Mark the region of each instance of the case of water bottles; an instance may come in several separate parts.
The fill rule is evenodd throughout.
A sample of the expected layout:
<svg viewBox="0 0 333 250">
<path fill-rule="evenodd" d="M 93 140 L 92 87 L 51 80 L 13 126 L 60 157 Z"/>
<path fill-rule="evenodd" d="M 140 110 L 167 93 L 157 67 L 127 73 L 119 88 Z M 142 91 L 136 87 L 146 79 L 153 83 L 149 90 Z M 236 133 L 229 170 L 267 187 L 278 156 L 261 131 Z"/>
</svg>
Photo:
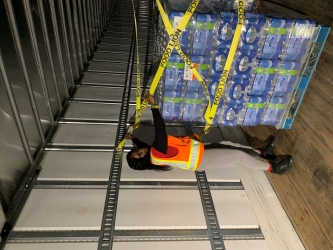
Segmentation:
<svg viewBox="0 0 333 250">
<path fill-rule="evenodd" d="M 309 56 L 312 42 L 317 34 L 315 30 L 316 24 L 313 20 L 303 19 L 278 18 L 261 14 L 247 12 L 236 52 L 226 84 L 219 104 L 214 123 L 224 126 L 255 126 L 259 124 L 277 126 L 286 118 L 287 111 L 291 104 L 293 95 L 299 81 L 301 72 Z M 208 97 L 212 101 L 221 77 L 238 21 L 238 14 L 232 11 L 237 7 L 237 1 L 209 1 L 203 1 L 187 25 L 179 40 L 183 52 L 187 54 L 206 83 L 209 92 L 207 94 L 201 85 L 188 68 L 176 50 L 173 50 L 166 67 L 158 92 L 162 110 L 162 115 L 165 120 L 178 121 L 205 122 L 204 118 Z M 191 1 L 187 0 L 180 1 L 169 0 L 166 7 L 172 26 L 176 27 Z M 157 62 L 162 54 L 169 39 L 161 20 L 158 25 L 155 48 Z M 246 1 L 245 10 L 250 11 L 254 4 L 254 1 Z"/>
</svg>

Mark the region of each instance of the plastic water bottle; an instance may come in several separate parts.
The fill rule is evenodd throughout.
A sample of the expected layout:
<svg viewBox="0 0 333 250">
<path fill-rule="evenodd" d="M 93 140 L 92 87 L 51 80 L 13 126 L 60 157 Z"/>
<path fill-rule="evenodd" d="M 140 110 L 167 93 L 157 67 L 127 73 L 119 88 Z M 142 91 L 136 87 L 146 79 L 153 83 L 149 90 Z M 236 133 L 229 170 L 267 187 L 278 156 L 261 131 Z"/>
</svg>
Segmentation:
<svg viewBox="0 0 333 250">
<path fill-rule="evenodd" d="M 278 65 L 278 60 L 259 60 L 259 62 L 258 66 L 253 74 L 253 79 L 250 83 L 249 94 L 255 96 L 267 95 L 271 88 L 271 84 L 274 79 L 275 75 L 276 68 Z"/>
<path fill-rule="evenodd" d="M 229 51 L 229 50 L 226 49 L 222 51 L 212 51 L 211 56 L 212 59 L 211 62 L 210 70 L 209 75 L 213 78 L 219 79 L 220 78 L 224 68 Z"/>
<path fill-rule="evenodd" d="M 165 90 L 170 91 L 181 91 L 183 86 L 184 80 L 184 70 L 185 64 L 181 57 L 179 55 L 173 54 L 170 57 L 165 70 L 165 77 L 164 84 Z"/>
<path fill-rule="evenodd" d="M 225 102 L 224 104 L 231 108 L 235 109 L 233 110 L 239 110 L 237 111 L 244 110 L 245 105 L 247 104 L 247 100 L 230 100 L 229 102 Z M 249 96 L 248 97 L 249 99 Z"/>
<path fill-rule="evenodd" d="M 195 19 L 193 39 L 192 54 L 193 55 L 209 55 L 211 51 L 213 48 L 213 44 L 212 42 L 215 35 L 215 26 L 217 19 L 216 15 L 212 14 L 197 14 Z"/>
<path fill-rule="evenodd" d="M 257 45 L 257 44 L 261 38 L 263 33 L 263 29 L 266 25 L 266 22 L 265 15 L 261 14 L 245 13 L 245 21 L 244 26 L 241 37 L 241 42 L 239 46 L 240 47 L 242 48 L 242 46 L 247 45 Z M 256 49 L 258 48 L 257 46 Z"/>
<path fill-rule="evenodd" d="M 180 47 L 181 45 L 181 49 L 186 55 L 189 51 L 189 41 L 191 33 L 191 19 L 187 24 L 179 39 Z M 169 17 L 171 24 L 172 25 L 174 30 L 176 29 L 184 14 L 185 13 L 181 12 L 172 11 L 171 13 L 170 11 Z M 173 49 L 172 53 L 179 53 L 175 50 L 177 49 Z"/>
<path fill-rule="evenodd" d="M 260 45 L 261 49 L 259 53 L 258 57 L 264 59 L 277 59 L 282 53 L 282 51 L 283 45 L 287 38 L 288 33 L 288 29 L 291 27 L 292 23 L 293 22 L 289 19 L 285 19 L 273 18 L 270 22 L 267 30 L 267 34 L 263 44 Z"/>
<path fill-rule="evenodd" d="M 298 73 L 298 71 L 301 65 L 300 62 L 282 61 L 284 62 L 280 62 L 280 66 L 278 70 L 278 76 L 274 82 L 273 83 L 274 87 L 271 94 L 273 96 L 281 96 L 286 95 L 292 91 L 292 86 L 295 81 L 296 81 Z"/>
<path fill-rule="evenodd" d="M 257 67 L 258 61 L 256 57 L 256 51 L 249 50 L 243 51 L 244 50 L 240 50 L 236 53 L 232 68 L 231 69 L 231 76 L 234 82 L 236 82 L 241 84 L 248 85 L 249 84 L 248 80 L 251 79 L 252 73 L 253 73 L 253 69 Z"/>
<path fill-rule="evenodd" d="M 243 126 L 255 126 L 259 124 L 260 122 L 262 113 L 264 112 L 266 97 L 251 97 L 248 102 L 247 105 L 244 117 L 241 123 L 242 123 Z"/>
<path fill-rule="evenodd" d="M 188 91 L 185 95 L 184 107 L 183 118 L 182 120 L 187 122 L 191 121 L 195 122 L 199 120 L 200 117 L 202 117 L 202 108 L 203 98 L 203 94 L 201 93 L 196 92 Z"/>
<path fill-rule="evenodd" d="M 191 61 L 195 66 L 198 71 L 201 75 L 203 79 L 207 79 L 209 71 L 210 57 L 208 56 L 191 56 Z M 202 86 L 189 69 L 190 68 L 185 67 L 184 78 L 184 80 L 187 80 L 186 87 L 187 87 L 187 91 L 197 91 L 201 92 L 203 91 L 203 87 Z"/>
<path fill-rule="evenodd" d="M 234 75 L 238 74 L 241 75 L 245 76 L 245 78 L 246 78 L 253 68 L 254 66 L 255 68 L 257 64 L 256 55 L 256 51 L 250 50 L 244 51 L 246 50 L 239 50 L 235 56 L 234 63 L 235 61 L 234 71 L 235 71 Z"/>
<path fill-rule="evenodd" d="M 214 40 L 213 43 L 215 48 L 220 51 L 221 50 L 230 49 L 230 47 L 238 21 L 238 17 L 237 13 L 233 12 L 221 12 L 220 14 L 221 20 L 218 26 L 217 31 L 217 35 Z"/>
<path fill-rule="evenodd" d="M 223 126 L 236 126 L 238 125 L 239 115 L 239 111 L 229 107 L 226 105 L 224 105 L 219 114 L 219 124 L 221 124 Z"/>
<path fill-rule="evenodd" d="M 243 103 L 243 102 L 248 100 L 249 98 L 247 94 L 247 85 L 233 82 L 231 86 L 226 89 L 225 90 L 223 94 L 224 100 L 227 102 L 233 101 L 235 103 Z"/>
<path fill-rule="evenodd" d="M 290 37 L 287 41 L 285 46 L 284 53 L 280 58 L 290 61 L 301 61 L 302 58 L 307 50 L 308 44 L 314 31 L 315 21 L 311 20 L 296 20 L 295 25 L 291 33 Z"/>
<path fill-rule="evenodd" d="M 286 97 L 272 97 L 270 101 L 270 102 L 265 110 L 261 123 L 261 124 L 266 125 L 270 125 L 274 126 L 278 124 L 281 120 L 282 116 L 284 113 L 286 108 L 286 104 L 288 101 Z"/>
<path fill-rule="evenodd" d="M 182 97 L 182 92 L 180 91 L 165 91 L 164 93 L 163 102 L 162 117 L 166 120 L 179 120 L 180 115 L 180 109 Z"/>
</svg>

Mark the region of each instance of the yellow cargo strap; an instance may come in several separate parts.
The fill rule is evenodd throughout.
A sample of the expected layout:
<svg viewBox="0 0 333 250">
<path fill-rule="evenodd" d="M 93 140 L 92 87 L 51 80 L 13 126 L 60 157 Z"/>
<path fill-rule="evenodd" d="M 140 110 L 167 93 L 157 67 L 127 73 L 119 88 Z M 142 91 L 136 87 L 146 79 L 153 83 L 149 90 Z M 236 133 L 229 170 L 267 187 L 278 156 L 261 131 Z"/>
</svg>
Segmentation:
<svg viewBox="0 0 333 250">
<path fill-rule="evenodd" d="M 234 35 L 229 52 L 223 71 L 222 75 L 220 79 L 218 87 L 216 90 L 212 106 L 209 113 L 206 111 L 205 115 L 206 123 L 202 136 L 208 133 L 212 124 L 223 92 L 227 81 L 230 70 L 236 51 L 241 34 L 242 26 L 243 26 L 244 14 L 244 0 L 238 0 L 238 22 Z"/>
<path fill-rule="evenodd" d="M 139 126 L 141 115 L 140 116 L 138 110 L 140 110 L 141 102 L 141 92 L 140 73 L 140 62 L 139 51 L 138 36 L 137 23 L 135 7 L 134 0 L 132 0 L 133 14 L 134 16 L 135 32 L 137 56 L 137 77 L 136 96 L 136 110 L 135 123 L 133 126 L 129 131 L 130 133 Z M 117 150 L 121 150 L 124 145 L 126 141 L 126 138 L 124 138 L 119 144 L 117 147 Z"/>
<path fill-rule="evenodd" d="M 138 31 L 136 15 L 135 9 L 134 0 L 132 0 L 133 11 L 134 15 L 135 33 L 136 37 L 136 41 L 137 59 L 137 78 L 136 97 L 136 110 L 139 110 L 141 105 L 141 101 L 140 76 L 140 63 L 139 50 L 138 35 Z M 138 112 L 136 112 L 135 121 L 135 125 L 134 123 L 133 129 L 136 129 L 139 125 L 140 121 L 140 117 L 138 114 Z"/>
<path fill-rule="evenodd" d="M 184 61 L 185 63 L 202 86 L 206 93 L 209 94 L 207 86 L 202 77 L 194 65 L 186 55 L 181 49 L 179 42 L 180 35 L 177 34 L 178 30 L 175 31 L 175 35 L 174 32 L 173 28 L 168 17 L 163 8 L 159 0 L 157 0 L 157 5 L 167 32 L 171 40 L 174 44 L 175 48 Z M 208 104 L 206 112 L 208 111 L 209 114 L 211 106 L 210 100 L 209 98 L 208 100 Z M 176 35 L 176 39 L 172 37 Z"/>
<path fill-rule="evenodd" d="M 163 73 L 167 63 L 172 51 L 176 44 L 180 36 L 194 12 L 196 8 L 200 1 L 201 0 L 193 0 L 186 12 L 180 21 L 177 27 L 175 33 L 170 36 L 170 40 L 164 52 L 157 72 L 154 77 L 149 91 L 151 95 L 153 95 L 160 79 Z M 145 99 L 138 110 L 138 103 L 141 103 L 141 94 L 138 99 L 138 92 L 142 91 L 138 88 L 138 83 L 140 87 L 140 82 L 137 82 L 136 115 L 136 119 L 134 127 L 129 132 L 132 132 L 134 128 L 138 127 L 141 116 L 146 107 L 148 103 Z M 123 147 L 126 141 L 125 137 L 119 144 L 117 148 L 119 151 Z M 134 18 L 135 22 L 137 45 L 138 47 L 138 44 L 136 18 Z M 133 10 L 135 16 L 134 4 L 133 0 L 132 0 Z M 157 4 L 161 5 L 159 0 L 156 0 Z M 138 51 L 137 47 L 137 61 L 139 57 Z M 138 66 L 138 70 L 140 66 L 138 63 L 137 68 Z"/>
</svg>

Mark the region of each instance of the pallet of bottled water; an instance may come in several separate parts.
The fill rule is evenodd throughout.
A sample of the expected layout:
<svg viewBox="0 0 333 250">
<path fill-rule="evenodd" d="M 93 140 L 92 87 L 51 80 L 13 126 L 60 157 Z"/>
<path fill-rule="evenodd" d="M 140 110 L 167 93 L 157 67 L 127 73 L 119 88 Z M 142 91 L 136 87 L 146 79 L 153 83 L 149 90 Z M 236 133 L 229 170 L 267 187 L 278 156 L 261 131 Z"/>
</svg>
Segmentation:
<svg viewBox="0 0 333 250">
<path fill-rule="evenodd" d="M 318 36 L 318 31 L 315 21 L 308 19 L 299 19 L 279 18 L 247 12 L 236 52 L 226 84 L 213 123 L 225 126 L 254 126 L 260 124 L 280 127 L 287 118 L 298 86 L 312 50 L 312 45 Z M 207 94 L 201 85 L 188 68 L 175 49 L 173 50 L 158 88 L 157 94 L 161 105 L 162 115 L 165 120 L 174 121 L 196 122 L 205 123 L 204 116 L 208 101 L 213 101 L 225 64 L 238 21 L 238 13 L 231 11 L 237 8 L 232 1 L 220 1 L 233 5 L 228 7 L 224 6 L 215 7 L 220 11 L 212 13 L 195 13 L 187 25 L 179 40 L 183 52 L 187 54 L 207 85 L 209 91 Z M 161 20 L 157 26 L 154 60 L 157 64 L 164 50 L 169 39 Z M 178 25 L 180 19 L 184 14 L 186 3 L 169 1 L 174 11 L 169 11 L 169 19 L 174 28 Z M 248 2 L 247 9 L 252 9 L 253 2 Z M 221 11 L 224 7 L 230 11 Z"/>
</svg>

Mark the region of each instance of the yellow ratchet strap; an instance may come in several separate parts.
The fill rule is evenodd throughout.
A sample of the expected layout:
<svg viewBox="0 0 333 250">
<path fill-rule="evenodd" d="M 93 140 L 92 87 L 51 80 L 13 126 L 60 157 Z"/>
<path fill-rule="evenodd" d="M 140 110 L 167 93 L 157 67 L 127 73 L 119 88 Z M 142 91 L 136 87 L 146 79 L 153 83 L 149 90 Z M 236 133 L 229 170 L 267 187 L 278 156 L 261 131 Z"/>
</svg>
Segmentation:
<svg viewBox="0 0 333 250">
<path fill-rule="evenodd" d="M 171 40 L 174 44 L 175 49 L 176 49 L 179 54 L 183 59 L 185 63 L 202 86 L 206 93 L 209 94 L 207 86 L 202 77 L 194 65 L 186 55 L 181 49 L 179 42 L 180 35 L 177 36 L 174 40 L 173 37 L 177 33 L 173 34 L 174 32 L 173 28 L 168 17 L 159 1 L 160 0 L 157 0 L 157 5 L 161 15 L 162 19 L 168 34 Z M 211 105 L 210 100 L 209 98 L 208 100 L 208 105 L 206 111 L 206 112 L 210 112 Z"/>
<path fill-rule="evenodd" d="M 200 1 L 201 0 L 193 0 L 186 12 L 180 21 L 174 33 L 170 38 L 168 45 L 164 52 L 158 69 L 154 77 L 151 85 L 149 91 L 151 95 L 153 95 L 166 66 L 171 53 L 182 33 Z M 148 103 L 145 99 L 141 104 L 140 109 L 136 108 L 136 120 L 135 125 L 139 126 L 137 121 L 140 121 L 143 112 L 147 106 Z M 119 144 L 117 148 L 119 151 L 123 147 L 126 141 L 125 137 Z M 137 106 L 141 101 L 140 99 L 138 103 L 138 97 L 136 98 Z M 161 5 L 160 1 L 156 0 L 157 4 Z M 134 10 L 134 4 L 132 0 L 133 8 Z M 133 127 L 130 131 L 131 132 L 133 131 Z M 137 26 L 136 28 L 136 34 L 137 32 Z M 136 94 L 138 95 L 138 89 Z M 135 10 L 134 13 L 135 16 Z M 135 23 L 136 26 L 136 20 Z"/>
<path fill-rule="evenodd" d="M 206 123 L 202 136 L 208 133 L 212 124 L 221 98 L 227 81 L 230 70 L 236 51 L 241 34 L 242 26 L 243 26 L 244 14 L 244 0 L 238 0 L 238 22 L 234 35 L 229 52 L 223 71 L 222 75 L 220 79 L 218 87 L 215 93 L 214 99 L 212 103 L 212 106 L 209 113 L 207 111 L 205 114 Z"/>
</svg>

